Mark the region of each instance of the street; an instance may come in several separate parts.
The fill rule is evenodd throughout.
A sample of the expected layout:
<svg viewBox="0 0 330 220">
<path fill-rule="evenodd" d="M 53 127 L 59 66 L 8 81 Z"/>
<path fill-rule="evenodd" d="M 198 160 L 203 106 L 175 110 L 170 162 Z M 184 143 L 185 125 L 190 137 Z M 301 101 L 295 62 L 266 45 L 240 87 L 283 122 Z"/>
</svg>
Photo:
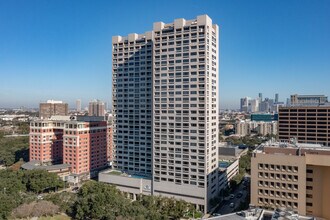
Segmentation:
<svg viewBox="0 0 330 220">
<path fill-rule="evenodd" d="M 242 183 L 245 181 L 242 181 L 240 185 L 236 188 L 237 189 L 230 194 L 234 194 L 235 197 L 223 202 L 223 204 L 218 207 L 214 212 L 222 215 L 228 214 L 234 212 L 235 209 L 238 208 L 241 202 L 245 201 L 246 197 L 247 198 L 250 185 L 248 181 L 246 184 L 246 186 Z M 239 198 L 236 196 L 240 193 L 238 192 L 242 192 L 242 196 Z M 232 203 L 235 205 L 232 207 L 230 207 L 231 202 Z M 247 189 L 244 189 L 245 188 Z"/>
</svg>

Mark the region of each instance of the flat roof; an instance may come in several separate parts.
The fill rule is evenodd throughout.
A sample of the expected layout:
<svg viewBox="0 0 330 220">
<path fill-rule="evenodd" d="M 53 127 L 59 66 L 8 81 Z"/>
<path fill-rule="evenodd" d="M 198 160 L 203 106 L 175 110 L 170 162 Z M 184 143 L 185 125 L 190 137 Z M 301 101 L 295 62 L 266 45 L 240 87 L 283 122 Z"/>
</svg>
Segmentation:
<svg viewBox="0 0 330 220">
<path fill-rule="evenodd" d="M 111 170 L 102 171 L 103 174 L 105 174 L 117 176 L 127 177 L 131 178 L 142 179 L 151 179 L 151 177 L 142 175 L 135 174 L 131 174 L 125 173 L 121 171 L 117 170 L 113 170 L 109 169 Z"/>
<path fill-rule="evenodd" d="M 319 144 L 298 143 L 280 142 L 267 142 L 260 145 L 253 151 L 254 153 L 263 154 L 279 154 L 290 155 L 303 156 L 307 154 L 329 155 L 330 157 L 330 148 Z"/>
<path fill-rule="evenodd" d="M 53 170 L 66 169 L 71 167 L 71 166 L 67 164 L 63 164 L 47 165 L 41 165 L 41 162 L 37 160 L 33 160 L 26 163 L 21 166 L 23 169 L 30 170 L 38 169 L 42 170 L 46 170 L 48 171 Z"/>
</svg>

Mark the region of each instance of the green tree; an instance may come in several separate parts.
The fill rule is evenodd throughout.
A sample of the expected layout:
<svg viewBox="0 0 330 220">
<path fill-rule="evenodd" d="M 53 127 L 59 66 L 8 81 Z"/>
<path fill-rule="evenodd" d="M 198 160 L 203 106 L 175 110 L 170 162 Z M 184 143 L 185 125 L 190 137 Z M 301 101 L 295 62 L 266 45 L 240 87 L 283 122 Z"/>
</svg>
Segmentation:
<svg viewBox="0 0 330 220">
<path fill-rule="evenodd" d="M 61 188 L 65 185 L 64 184 L 55 173 L 50 173 L 44 170 L 32 170 L 24 172 L 23 178 L 23 182 L 25 183 L 28 190 L 31 191 L 38 193 L 44 192 L 46 190 L 54 190 L 54 192 L 57 188 Z"/>
<path fill-rule="evenodd" d="M 27 137 L 6 137 L 0 136 L 0 164 L 5 164 L 6 166 L 10 166 L 21 159 L 25 160 L 23 161 L 28 161 L 28 156 L 29 138 Z"/>
</svg>

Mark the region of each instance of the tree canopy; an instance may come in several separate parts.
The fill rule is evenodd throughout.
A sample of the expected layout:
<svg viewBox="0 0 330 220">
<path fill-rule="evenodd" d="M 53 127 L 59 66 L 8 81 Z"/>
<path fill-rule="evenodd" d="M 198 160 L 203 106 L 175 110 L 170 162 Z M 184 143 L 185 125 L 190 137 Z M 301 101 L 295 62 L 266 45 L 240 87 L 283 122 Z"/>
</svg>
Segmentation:
<svg viewBox="0 0 330 220">
<path fill-rule="evenodd" d="M 78 193 L 78 197 L 74 207 L 75 218 L 78 219 L 149 219 L 178 219 L 184 216 L 191 211 L 195 211 L 192 205 L 184 201 L 175 199 L 156 196 L 139 196 L 136 201 L 133 202 L 125 197 L 126 196 L 113 186 L 108 184 L 90 181 L 90 182 L 84 184 Z"/>
<path fill-rule="evenodd" d="M 7 219 L 12 210 L 27 201 L 32 201 L 36 199 L 36 193 L 40 193 L 47 189 L 54 189 L 57 187 L 63 187 L 63 182 L 59 179 L 57 175 L 53 173 L 49 173 L 44 170 L 38 170 L 24 171 L 22 170 L 18 171 L 14 171 L 7 169 L 9 170 L 1 170 L 0 173 L 0 219 Z"/>
<path fill-rule="evenodd" d="M 28 161 L 29 153 L 28 154 L 29 142 L 29 137 L 5 137 L 2 135 L 0 135 L 0 164 L 3 164 L 7 166 L 10 166 L 21 159 L 25 161 Z"/>
</svg>

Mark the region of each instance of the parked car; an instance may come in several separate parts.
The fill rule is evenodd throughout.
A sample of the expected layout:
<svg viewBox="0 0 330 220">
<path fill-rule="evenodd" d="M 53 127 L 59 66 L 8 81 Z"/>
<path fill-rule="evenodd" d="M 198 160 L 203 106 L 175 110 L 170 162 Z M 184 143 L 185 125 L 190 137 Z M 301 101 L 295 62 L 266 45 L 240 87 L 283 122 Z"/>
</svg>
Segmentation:
<svg viewBox="0 0 330 220">
<path fill-rule="evenodd" d="M 229 207 L 232 208 L 234 208 L 234 203 L 230 203 Z"/>
<path fill-rule="evenodd" d="M 230 199 L 236 198 L 235 197 L 235 195 L 234 194 L 230 194 Z"/>
</svg>

